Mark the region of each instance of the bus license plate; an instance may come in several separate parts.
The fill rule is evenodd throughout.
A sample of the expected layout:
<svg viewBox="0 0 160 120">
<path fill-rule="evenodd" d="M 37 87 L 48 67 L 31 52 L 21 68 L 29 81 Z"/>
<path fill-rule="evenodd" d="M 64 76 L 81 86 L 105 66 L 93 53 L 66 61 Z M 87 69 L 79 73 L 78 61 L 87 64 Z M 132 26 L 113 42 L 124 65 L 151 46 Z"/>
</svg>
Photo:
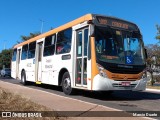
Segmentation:
<svg viewBox="0 0 160 120">
<path fill-rule="evenodd" d="M 122 82 L 121 85 L 124 86 L 130 86 L 130 82 Z"/>
</svg>

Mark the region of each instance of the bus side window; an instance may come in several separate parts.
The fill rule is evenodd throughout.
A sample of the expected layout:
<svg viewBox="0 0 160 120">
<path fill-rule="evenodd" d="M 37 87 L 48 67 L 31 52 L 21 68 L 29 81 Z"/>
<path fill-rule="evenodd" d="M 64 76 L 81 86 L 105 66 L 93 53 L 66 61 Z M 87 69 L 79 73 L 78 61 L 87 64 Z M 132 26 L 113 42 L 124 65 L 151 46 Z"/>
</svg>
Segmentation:
<svg viewBox="0 0 160 120">
<path fill-rule="evenodd" d="M 56 35 L 52 35 L 45 38 L 45 40 L 44 49 L 43 56 L 49 56 L 54 54 L 55 46 Z"/>
<path fill-rule="evenodd" d="M 23 46 L 22 49 L 21 60 L 23 60 L 27 59 L 28 49 L 28 44 L 27 44 Z"/>
<path fill-rule="evenodd" d="M 68 29 L 67 29 L 58 33 L 57 37 L 56 50 L 56 54 L 58 54 L 69 53 L 71 49 L 71 45 L 72 33 L 72 29 L 70 28 Z"/>
<path fill-rule="evenodd" d="M 12 61 L 16 61 L 17 49 L 14 49 L 12 55 Z"/>
<path fill-rule="evenodd" d="M 35 54 L 36 42 L 33 42 L 29 44 L 28 57 L 28 59 L 36 57 L 35 56 Z"/>
</svg>

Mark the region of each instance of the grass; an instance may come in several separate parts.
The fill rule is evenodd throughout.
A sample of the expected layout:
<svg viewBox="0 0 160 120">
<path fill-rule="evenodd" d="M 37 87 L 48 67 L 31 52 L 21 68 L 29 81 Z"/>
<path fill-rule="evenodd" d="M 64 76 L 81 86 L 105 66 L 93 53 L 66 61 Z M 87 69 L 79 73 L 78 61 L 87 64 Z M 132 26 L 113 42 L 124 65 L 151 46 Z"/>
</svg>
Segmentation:
<svg viewBox="0 0 160 120">
<path fill-rule="evenodd" d="M 147 84 L 147 88 L 153 89 L 157 89 L 160 90 L 160 82 L 156 82 L 152 84 L 154 85 L 152 87 L 151 82 L 150 80 Z"/>
<path fill-rule="evenodd" d="M 27 111 L 25 112 L 30 111 L 54 111 L 42 105 L 40 105 L 26 98 L 19 95 L 14 94 L 9 92 L 8 91 L 1 88 L 0 89 L 0 111 Z M 55 117 L 45 117 L 39 118 L 41 117 L 37 118 L 23 118 L 24 119 L 22 120 L 54 120 L 65 119 L 63 118 L 59 118 L 58 116 L 53 116 Z M 21 118 L 14 117 L 16 118 L 10 118 L 12 120 L 23 119 L 22 118 Z M 6 119 L 7 120 L 8 120 L 8 118 Z M 56 115 L 56 113 L 54 114 Z"/>
<path fill-rule="evenodd" d="M 160 90 L 160 86 L 153 86 L 155 85 L 152 86 L 148 85 L 147 88 L 152 89 L 156 89 Z"/>
</svg>

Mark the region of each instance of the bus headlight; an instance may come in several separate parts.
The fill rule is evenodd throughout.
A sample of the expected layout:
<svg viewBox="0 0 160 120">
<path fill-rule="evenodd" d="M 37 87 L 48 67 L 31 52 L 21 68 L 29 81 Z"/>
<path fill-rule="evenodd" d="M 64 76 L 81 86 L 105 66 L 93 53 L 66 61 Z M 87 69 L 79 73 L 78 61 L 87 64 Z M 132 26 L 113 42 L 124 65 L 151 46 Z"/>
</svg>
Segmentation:
<svg viewBox="0 0 160 120">
<path fill-rule="evenodd" d="M 97 65 L 99 71 L 99 75 L 105 78 L 107 78 L 107 75 L 104 68 L 98 64 Z"/>
</svg>

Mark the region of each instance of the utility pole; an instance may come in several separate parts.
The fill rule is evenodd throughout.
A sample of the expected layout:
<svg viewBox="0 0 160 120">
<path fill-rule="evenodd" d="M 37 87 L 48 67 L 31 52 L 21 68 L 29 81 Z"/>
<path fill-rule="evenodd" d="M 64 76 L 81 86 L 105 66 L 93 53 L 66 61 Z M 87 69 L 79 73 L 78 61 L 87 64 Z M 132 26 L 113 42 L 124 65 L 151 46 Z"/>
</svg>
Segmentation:
<svg viewBox="0 0 160 120">
<path fill-rule="evenodd" d="M 5 41 L 4 43 L 4 51 L 5 49 Z"/>
<path fill-rule="evenodd" d="M 6 48 L 6 41 L 4 39 L 4 51 Z"/>
<path fill-rule="evenodd" d="M 40 19 L 41 23 L 41 35 L 43 31 L 43 27 L 44 21 Z"/>
</svg>

